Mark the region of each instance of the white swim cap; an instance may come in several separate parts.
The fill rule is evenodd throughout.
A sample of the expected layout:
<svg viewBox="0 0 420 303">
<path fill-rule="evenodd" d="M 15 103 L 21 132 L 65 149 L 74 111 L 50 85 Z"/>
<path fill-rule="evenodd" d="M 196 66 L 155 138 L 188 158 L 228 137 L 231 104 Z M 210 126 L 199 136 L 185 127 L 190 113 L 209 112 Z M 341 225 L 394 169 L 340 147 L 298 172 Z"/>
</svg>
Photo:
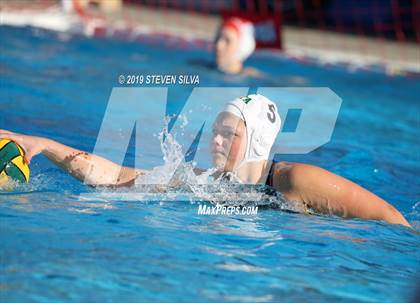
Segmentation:
<svg viewBox="0 0 420 303">
<path fill-rule="evenodd" d="M 238 34 L 239 38 L 239 44 L 237 56 L 239 60 L 243 61 L 252 54 L 255 49 L 256 45 L 255 38 L 255 31 L 252 22 L 240 18 L 234 17 L 230 18 L 223 22 L 221 29 L 230 28 L 234 30 Z"/>
<path fill-rule="evenodd" d="M 246 162 L 261 160 L 268 160 L 271 148 L 274 143 L 281 126 L 281 119 L 278 113 L 276 104 L 264 96 L 257 94 L 253 94 L 245 97 L 237 98 L 227 103 L 222 111 L 230 113 L 240 118 L 245 122 L 247 133 L 247 144 L 245 156 L 240 166 Z"/>
</svg>

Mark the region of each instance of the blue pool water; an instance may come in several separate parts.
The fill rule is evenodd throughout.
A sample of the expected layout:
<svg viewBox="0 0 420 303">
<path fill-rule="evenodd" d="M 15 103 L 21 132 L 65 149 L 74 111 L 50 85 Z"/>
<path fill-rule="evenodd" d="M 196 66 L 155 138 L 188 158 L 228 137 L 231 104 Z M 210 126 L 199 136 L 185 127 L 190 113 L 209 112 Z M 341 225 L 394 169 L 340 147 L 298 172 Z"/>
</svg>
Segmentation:
<svg viewBox="0 0 420 303">
<path fill-rule="evenodd" d="M 95 191 L 81 184 L 50 163 L 44 156 L 37 156 L 31 163 L 31 184 L 17 187 L 13 192 L 0 192 L 0 302 L 326 302 L 407 302 L 414 294 L 420 267 L 420 238 L 416 231 L 382 222 L 341 219 L 327 216 L 313 216 L 270 209 L 260 210 L 257 216 L 198 216 L 197 205 L 186 201 L 134 201 L 115 196 L 95 199 Z M 93 151 L 110 93 L 120 74 L 200 74 L 200 86 L 319 86 L 332 88 L 343 101 L 331 142 L 307 155 L 282 155 L 277 158 L 315 164 L 355 181 L 389 201 L 403 213 L 416 230 L 420 230 L 419 131 L 419 105 L 420 87 L 418 79 L 386 76 L 379 71 L 350 71 L 343 67 L 303 64 L 267 53 L 254 55 L 248 62 L 267 73 L 270 77 L 260 80 L 226 76 L 191 62 L 211 59 L 211 53 L 198 49 L 167 49 L 164 43 L 130 43 L 121 41 L 59 36 L 53 33 L 27 28 L 0 27 L 0 128 L 33 135 L 45 136 L 86 151 Z M 173 106 L 189 94 L 191 87 L 183 86 L 169 94 Z M 131 145 L 125 160 L 127 165 L 134 162 L 134 151 Z M 80 199 L 80 193 L 93 193 L 92 199 Z M 156 155 L 149 155 L 145 163 L 157 161 Z"/>
</svg>

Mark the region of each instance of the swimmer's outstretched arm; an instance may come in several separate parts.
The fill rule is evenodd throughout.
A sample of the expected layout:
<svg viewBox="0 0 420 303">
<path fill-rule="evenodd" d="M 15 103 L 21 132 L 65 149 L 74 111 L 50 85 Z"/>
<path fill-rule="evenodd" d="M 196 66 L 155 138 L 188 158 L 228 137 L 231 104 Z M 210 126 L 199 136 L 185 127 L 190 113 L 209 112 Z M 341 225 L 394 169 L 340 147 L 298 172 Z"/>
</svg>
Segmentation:
<svg viewBox="0 0 420 303">
<path fill-rule="evenodd" d="M 318 212 L 333 214 L 346 218 L 354 217 L 371 220 L 383 220 L 393 224 L 401 224 L 406 226 L 410 226 L 401 213 L 391 205 L 379 197 L 358 185 L 346 179 L 332 173 L 319 167 L 305 164 L 280 162 L 275 165 L 273 184 L 276 189 L 284 194 L 286 198 L 292 201 L 297 201 L 302 203 Z"/>
<path fill-rule="evenodd" d="M 144 173 L 142 170 L 121 166 L 101 157 L 67 146 L 53 140 L 41 137 L 23 135 L 4 130 L 0 130 L 0 139 L 10 139 L 21 145 L 25 152 L 25 158 L 28 164 L 33 157 L 41 153 L 45 155 L 47 158 L 77 179 L 91 186 L 129 186 L 134 184 L 134 181 L 137 176 Z"/>
</svg>

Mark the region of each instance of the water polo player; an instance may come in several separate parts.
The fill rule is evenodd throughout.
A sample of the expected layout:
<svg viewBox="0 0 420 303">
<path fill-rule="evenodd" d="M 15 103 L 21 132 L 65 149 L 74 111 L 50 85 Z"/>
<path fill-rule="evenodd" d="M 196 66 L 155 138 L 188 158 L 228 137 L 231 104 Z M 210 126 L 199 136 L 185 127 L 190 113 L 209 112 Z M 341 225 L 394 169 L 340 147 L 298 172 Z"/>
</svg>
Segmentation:
<svg viewBox="0 0 420 303">
<path fill-rule="evenodd" d="M 215 42 L 215 61 L 219 70 L 230 74 L 240 74 L 253 76 L 257 76 L 259 72 L 255 69 L 249 68 L 244 69 L 243 63 L 253 52 L 256 46 L 254 28 L 253 24 L 246 20 L 235 17 L 226 20 L 221 26 L 218 32 Z"/>
<path fill-rule="evenodd" d="M 282 162 L 276 163 L 269 162 L 269 154 L 280 128 L 281 122 L 275 103 L 260 95 L 251 95 L 228 102 L 219 114 L 213 126 L 212 151 L 213 165 L 219 169 L 219 174 L 236 180 L 243 183 L 265 183 L 280 192 L 290 201 L 317 212 L 332 214 L 348 218 L 355 217 L 363 219 L 382 220 L 395 224 L 409 225 L 401 213 L 388 203 L 374 194 L 350 181 L 321 168 L 307 164 Z M 10 139 L 21 145 L 26 153 L 27 162 L 35 155 L 42 153 L 54 163 L 76 178 L 92 186 L 126 186 L 133 185 L 137 177 L 146 173 L 144 170 L 121 166 L 101 157 L 78 150 L 46 138 L 18 134 L 0 129 L 0 139 Z"/>
</svg>

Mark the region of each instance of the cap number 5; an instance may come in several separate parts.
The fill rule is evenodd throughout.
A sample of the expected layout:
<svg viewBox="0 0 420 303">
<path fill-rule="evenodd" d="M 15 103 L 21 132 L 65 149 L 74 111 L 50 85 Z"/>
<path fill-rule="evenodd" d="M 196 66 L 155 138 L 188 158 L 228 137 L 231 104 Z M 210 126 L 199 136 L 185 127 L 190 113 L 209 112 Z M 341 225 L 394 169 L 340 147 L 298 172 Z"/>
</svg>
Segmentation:
<svg viewBox="0 0 420 303">
<path fill-rule="evenodd" d="M 267 116 L 270 122 L 275 123 L 276 119 L 275 110 L 275 106 L 273 104 L 269 104 L 271 105 L 268 105 L 269 112 L 267 112 Z"/>
</svg>

